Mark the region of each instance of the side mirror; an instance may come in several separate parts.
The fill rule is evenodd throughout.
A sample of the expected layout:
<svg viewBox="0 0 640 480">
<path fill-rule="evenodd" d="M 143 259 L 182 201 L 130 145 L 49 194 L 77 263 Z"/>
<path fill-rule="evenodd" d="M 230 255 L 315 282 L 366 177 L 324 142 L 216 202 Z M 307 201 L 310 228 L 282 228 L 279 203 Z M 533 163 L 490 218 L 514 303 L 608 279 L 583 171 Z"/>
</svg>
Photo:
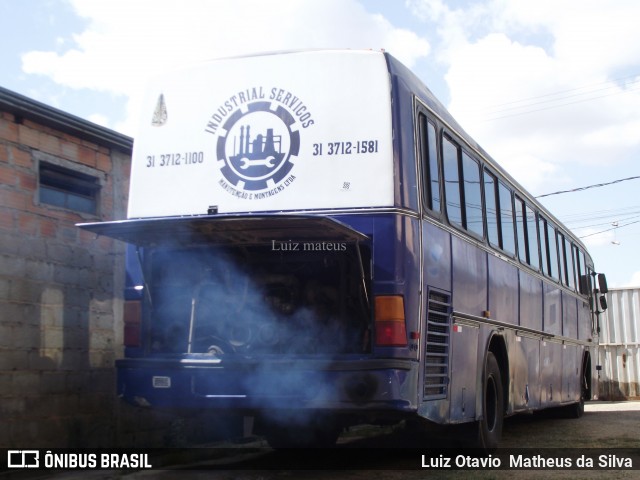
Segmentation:
<svg viewBox="0 0 640 480">
<path fill-rule="evenodd" d="M 605 294 L 608 292 L 608 288 L 605 274 L 600 273 L 599 275 L 598 273 L 598 281 L 599 289 L 600 293 Z"/>
<path fill-rule="evenodd" d="M 606 298 L 603 294 L 601 297 L 600 295 L 599 301 L 602 312 L 603 311 L 607 310 L 608 307 Z"/>
</svg>

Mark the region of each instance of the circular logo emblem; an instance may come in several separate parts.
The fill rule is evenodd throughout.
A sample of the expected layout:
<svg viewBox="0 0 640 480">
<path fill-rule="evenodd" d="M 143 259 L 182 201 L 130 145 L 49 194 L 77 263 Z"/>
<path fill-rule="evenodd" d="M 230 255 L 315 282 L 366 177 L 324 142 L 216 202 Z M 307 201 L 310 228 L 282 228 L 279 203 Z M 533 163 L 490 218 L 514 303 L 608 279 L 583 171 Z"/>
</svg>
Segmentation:
<svg viewBox="0 0 640 480">
<path fill-rule="evenodd" d="M 224 162 L 220 170 L 228 182 L 240 190 L 249 191 L 257 191 L 272 188 L 286 178 L 293 166 L 293 161 L 298 154 L 300 146 L 300 135 L 298 130 L 292 130 L 295 120 L 289 111 L 280 105 L 275 106 L 271 102 L 257 101 L 246 105 L 246 109 L 236 110 L 224 123 L 217 142 L 217 157 L 219 162 Z"/>
</svg>

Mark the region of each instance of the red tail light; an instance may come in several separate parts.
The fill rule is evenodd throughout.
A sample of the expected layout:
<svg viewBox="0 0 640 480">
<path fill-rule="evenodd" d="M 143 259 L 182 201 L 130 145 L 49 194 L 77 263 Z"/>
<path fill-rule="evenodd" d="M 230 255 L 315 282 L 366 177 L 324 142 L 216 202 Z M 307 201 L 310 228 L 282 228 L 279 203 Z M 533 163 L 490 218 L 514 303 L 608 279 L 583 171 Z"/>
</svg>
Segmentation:
<svg viewBox="0 0 640 480">
<path fill-rule="evenodd" d="M 379 346 L 407 346 L 407 339 L 403 297 L 398 295 L 375 296 L 375 316 L 376 344 Z"/>
<path fill-rule="evenodd" d="M 137 300 L 129 300 L 124 302 L 124 347 L 139 347 L 141 343 L 141 302 Z"/>
</svg>

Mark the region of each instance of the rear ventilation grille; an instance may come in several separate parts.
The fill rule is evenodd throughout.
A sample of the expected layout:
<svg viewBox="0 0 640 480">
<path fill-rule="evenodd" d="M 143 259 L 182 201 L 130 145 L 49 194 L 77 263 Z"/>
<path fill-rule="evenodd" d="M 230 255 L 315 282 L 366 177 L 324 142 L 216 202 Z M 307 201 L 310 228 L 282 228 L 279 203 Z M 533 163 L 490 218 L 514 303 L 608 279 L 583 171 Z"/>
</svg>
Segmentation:
<svg viewBox="0 0 640 480">
<path fill-rule="evenodd" d="M 451 296 L 441 292 L 430 290 L 428 298 L 427 324 L 425 358 L 423 400 L 430 400 L 446 398 L 449 370 L 450 321 L 451 311 Z"/>
</svg>

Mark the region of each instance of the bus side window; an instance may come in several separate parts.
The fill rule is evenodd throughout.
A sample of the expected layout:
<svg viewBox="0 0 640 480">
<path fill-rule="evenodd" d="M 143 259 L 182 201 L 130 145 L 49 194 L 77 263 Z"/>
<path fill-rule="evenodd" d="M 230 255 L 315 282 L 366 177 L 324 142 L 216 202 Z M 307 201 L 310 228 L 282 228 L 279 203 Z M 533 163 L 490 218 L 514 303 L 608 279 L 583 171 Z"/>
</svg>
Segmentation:
<svg viewBox="0 0 640 480">
<path fill-rule="evenodd" d="M 459 148 L 446 137 L 442 137 L 443 164 L 445 188 L 446 211 L 450 222 L 462 225 L 462 208 L 460 182 L 459 167 L 458 158 Z"/>
<path fill-rule="evenodd" d="M 453 223 L 481 237 L 484 237 L 484 229 L 482 199 L 480 180 L 480 167 L 478 162 L 472 158 L 457 145 L 447 137 L 443 135 L 443 158 L 446 206 L 448 218 Z"/>
<path fill-rule="evenodd" d="M 595 274 L 591 268 L 587 266 L 586 273 L 588 290 L 588 294 L 591 295 L 594 291 L 594 286 Z"/>
<path fill-rule="evenodd" d="M 559 281 L 558 262 L 558 248 L 556 236 L 556 229 L 551 224 L 547 223 L 547 238 L 549 257 L 549 264 L 551 277 Z"/>
<path fill-rule="evenodd" d="M 513 213 L 513 204 L 512 193 L 510 189 L 500 182 L 498 184 L 501 233 L 502 244 L 501 246 L 503 250 L 511 254 L 515 254 L 515 233 Z"/>
<path fill-rule="evenodd" d="M 551 277 L 550 263 L 549 260 L 549 253 L 547 241 L 547 222 L 543 217 L 539 216 L 538 218 L 539 234 L 540 244 L 542 272 Z"/>
<path fill-rule="evenodd" d="M 564 251 L 564 238 L 563 234 L 558 231 L 557 234 L 557 243 L 559 266 L 559 270 L 560 280 L 563 285 L 567 285 L 566 272 L 566 265 Z"/>
<path fill-rule="evenodd" d="M 565 237 L 565 246 L 566 268 L 567 284 L 570 288 L 575 289 L 576 284 L 575 279 L 575 265 L 573 253 L 572 245 L 569 239 Z"/>
<path fill-rule="evenodd" d="M 589 291 L 588 284 L 588 275 L 586 270 L 584 253 L 576 246 L 574 244 L 574 254 L 576 261 L 576 269 L 578 284 L 578 292 L 584 295 L 588 295 Z"/>
<path fill-rule="evenodd" d="M 421 113 L 419 115 L 419 126 L 421 162 L 423 167 L 424 175 L 425 197 L 426 195 L 427 208 L 435 212 L 439 213 L 441 209 L 439 168 L 438 165 L 436 130 L 434 124 L 428 121 L 425 115 Z"/>
<path fill-rule="evenodd" d="M 518 256 L 520 260 L 524 263 L 529 263 L 528 260 L 526 239 L 524 209 L 524 202 L 516 195 L 515 202 L 516 230 L 517 234 L 518 246 Z"/>
<path fill-rule="evenodd" d="M 499 223 L 497 207 L 497 183 L 496 179 L 489 171 L 485 170 L 484 173 L 485 210 L 485 214 L 487 223 L 487 234 L 490 244 L 496 247 L 500 247 L 499 228 Z"/>
<path fill-rule="evenodd" d="M 483 212 L 480 179 L 480 168 L 478 162 L 464 152 L 462 154 L 462 165 L 464 185 L 464 193 L 465 207 L 464 224 L 465 228 L 481 237 L 484 237 Z"/>
<path fill-rule="evenodd" d="M 529 252 L 529 263 L 534 269 L 538 270 L 540 266 L 540 261 L 538 243 L 538 237 L 536 217 L 536 212 L 527 206 L 525 210 Z"/>
</svg>

